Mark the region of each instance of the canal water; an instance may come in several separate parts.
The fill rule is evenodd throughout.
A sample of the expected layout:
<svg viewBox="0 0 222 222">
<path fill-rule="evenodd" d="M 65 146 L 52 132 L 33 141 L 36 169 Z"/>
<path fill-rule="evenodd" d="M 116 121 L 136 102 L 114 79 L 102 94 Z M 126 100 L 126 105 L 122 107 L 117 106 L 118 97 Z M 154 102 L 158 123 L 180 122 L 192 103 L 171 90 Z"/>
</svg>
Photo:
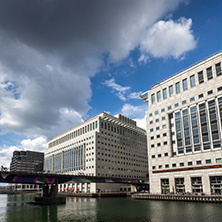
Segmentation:
<svg viewBox="0 0 222 222">
<path fill-rule="evenodd" d="M 86 222 L 119 222 L 117 221 L 126 222 L 145 222 L 149 221 L 154 222 L 185 222 L 206 222 L 222 222 L 222 204 L 210 203 L 200 203 L 178 202 L 153 201 L 149 200 L 136 200 L 129 198 L 95 198 L 67 197 L 67 203 L 63 205 L 40 206 L 34 205 L 29 205 L 28 202 L 32 200 L 33 196 L 26 194 L 8 195 L 0 194 L 0 222 L 54 222 L 58 221 L 65 222 L 81 221 Z"/>
</svg>

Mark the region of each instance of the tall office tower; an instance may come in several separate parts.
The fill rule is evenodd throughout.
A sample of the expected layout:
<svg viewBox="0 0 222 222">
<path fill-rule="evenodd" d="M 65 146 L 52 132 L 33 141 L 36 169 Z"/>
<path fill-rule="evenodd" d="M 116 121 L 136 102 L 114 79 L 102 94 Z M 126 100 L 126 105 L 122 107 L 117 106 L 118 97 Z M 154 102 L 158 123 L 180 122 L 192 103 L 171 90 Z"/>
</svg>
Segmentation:
<svg viewBox="0 0 222 222">
<path fill-rule="evenodd" d="M 147 144 L 146 131 L 136 126 L 136 122 L 120 114 L 115 117 L 103 112 L 57 136 L 48 142 L 48 150 L 45 154 L 45 171 L 49 171 L 55 173 L 73 174 L 75 175 L 82 174 L 92 176 L 116 177 L 123 178 L 134 178 L 143 179 L 147 178 L 148 171 L 147 148 Z M 95 192 L 98 190 L 106 190 L 119 191 L 121 187 L 118 183 L 113 185 L 109 184 L 72 184 L 72 189 L 76 191 L 78 190 L 84 192 Z M 64 186 L 60 187 L 64 191 Z"/>
<path fill-rule="evenodd" d="M 43 172 L 44 157 L 44 153 L 31 151 L 15 151 L 14 150 L 13 155 L 10 165 L 10 171 L 29 172 Z M 9 188 L 13 191 L 30 192 L 39 191 L 41 190 L 41 186 L 40 185 L 32 184 L 11 184 L 10 183 Z"/>
<path fill-rule="evenodd" d="M 150 90 L 140 96 L 150 105 L 146 114 L 148 141 L 148 159 L 149 165 L 150 187 L 151 192 L 161 193 L 174 192 L 178 193 L 183 192 L 199 193 L 203 192 L 209 194 L 217 193 L 221 194 L 222 186 L 222 152 L 221 148 L 222 130 L 222 71 L 221 73 L 222 51 L 212 56 L 163 81 L 152 86 Z"/>
</svg>

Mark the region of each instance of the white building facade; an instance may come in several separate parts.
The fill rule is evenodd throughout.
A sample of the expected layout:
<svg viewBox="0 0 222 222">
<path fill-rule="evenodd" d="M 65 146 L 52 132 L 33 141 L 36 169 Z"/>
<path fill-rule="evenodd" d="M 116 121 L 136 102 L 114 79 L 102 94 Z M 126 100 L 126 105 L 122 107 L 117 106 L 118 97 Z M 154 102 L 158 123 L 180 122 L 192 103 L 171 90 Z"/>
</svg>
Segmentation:
<svg viewBox="0 0 222 222">
<path fill-rule="evenodd" d="M 128 178 L 134 178 L 143 179 L 147 178 L 148 172 L 147 149 L 147 144 L 146 131 L 143 129 L 136 126 L 136 122 L 119 114 L 117 117 L 115 117 L 103 112 L 63 133 L 60 134 L 48 142 L 48 150 L 45 154 L 44 170 L 47 172 L 80 175 Z M 130 187 L 117 184 L 101 184 L 89 183 L 81 184 L 73 183 L 71 184 L 65 184 L 60 186 L 60 190 L 71 190 L 75 192 L 95 192 L 99 190 L 102 191 L 129 191 Z"/>
<path fill-rule="evenodd" d="M 222 74 L 221 70 L 222 56 L 222 51 L 165 80 L 152 86 L 150 90 L 140 96 L 150 105 L 146 114 L 147 128 L 149 173 L 150 183 L 150 191 L 153 193 L 166 193 L 171 192 L 178 193 L 187 192 L 194 193 L 221 194 L 222 192 L 222 127 Z"/>
</svg>

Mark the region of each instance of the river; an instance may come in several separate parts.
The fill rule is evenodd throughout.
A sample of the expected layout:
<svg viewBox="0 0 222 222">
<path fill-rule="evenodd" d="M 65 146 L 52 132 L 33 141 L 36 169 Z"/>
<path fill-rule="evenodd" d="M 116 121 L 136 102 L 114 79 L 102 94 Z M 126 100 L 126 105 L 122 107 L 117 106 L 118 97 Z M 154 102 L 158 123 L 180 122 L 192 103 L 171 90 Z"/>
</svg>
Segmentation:
<svg viewBox="0 0 222 222">
<path fill-rule="evenodd" d="M 149 221 L 156 222 L 177 222 L 175 221 L 184 222 L 184 221 L 191 222 L 217 222 L 222 221 L 222 204 L 212 203 L 201 203 L 179 202 L 140 200 L 136 200 L 129 198 L 93 198 L 67 197 L 67 203 L 63 205 L 40 206 L 36 205 L 29 205 L 28 202 L 32 200 L 33 195 L 24 194 L 8 195 L 0 194 L 0 222 L 54 222 L 58 221 L 65 222 L 81 221 L 86 222 L 119 222 L 117 221 L 125 222 L 125 221 L 129 222 L 133 221 L 140 222 L 145 222 Z"/>
</svg>

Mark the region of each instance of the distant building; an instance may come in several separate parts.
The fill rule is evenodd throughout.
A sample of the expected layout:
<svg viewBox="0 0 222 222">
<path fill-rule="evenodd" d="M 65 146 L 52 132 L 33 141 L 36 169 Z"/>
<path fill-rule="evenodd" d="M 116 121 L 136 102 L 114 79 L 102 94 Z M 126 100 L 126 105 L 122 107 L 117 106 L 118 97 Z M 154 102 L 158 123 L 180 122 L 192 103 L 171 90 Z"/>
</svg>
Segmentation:
<svg viewBox="0 0 222 222">
<path fill-rule="evenodd" d="M 121 178 L 134 178 L 143 179 L 147 178 L 148 172 L 147 149 L 147 143 L 146 132 L 144 129 L 137 127 L 135 121 L 119 114 L 115 117 L 103 112 L 61 134 L 58 135 L 48 142 L 48 150 L 45 154 L 45 158 L 44 169 L 46 172 L 70 174 L 76 175 L 81 174 L 92 176 L 118 177 Z M 89 184 L 76 184 L 60 185 L 61 190 L 67 189 L 75 191 L 86 192 L 96 192 L 97 190 L 106 191 L 116 191 L 125 190 L 129 191 L 130 187 L 117 184 L 97 184 L 93 183 Z"/>
<path fill-rule="evenodd" d="M 44 153 L 31 151 L 14 151 L 10 166 L 10 171 L 14 171 L 31 172 L 41 172 L 43 171 L 44 157 Z"/>
<path fill-rule="evenodd" d="M 44 153 L 31 151 L 15 151 L 14 150 L 13 155 L 10 165 L 10 171 L 29 172 L 43 172 L 44 157 Z M 10 184 L 9 187 L 12 191 L 22 191 L 20 192 L 29 191 L 40 191 L 41 189 L 42 188 L 38 185 L 34 184 Z"/>
<path fill-rule="evenodd" d="M 149 165 L 150 191 L 155 193 L 182 192 L 214 194 L 222 194 L 222 73 L 221 69 L 222 57 L 222 51 L 212 56 L 165 80 L 152 86 L 150 90 L 140 96 L 150 105 L 146 114 L 148 141 L 148 155 Z"/>
</svg>

